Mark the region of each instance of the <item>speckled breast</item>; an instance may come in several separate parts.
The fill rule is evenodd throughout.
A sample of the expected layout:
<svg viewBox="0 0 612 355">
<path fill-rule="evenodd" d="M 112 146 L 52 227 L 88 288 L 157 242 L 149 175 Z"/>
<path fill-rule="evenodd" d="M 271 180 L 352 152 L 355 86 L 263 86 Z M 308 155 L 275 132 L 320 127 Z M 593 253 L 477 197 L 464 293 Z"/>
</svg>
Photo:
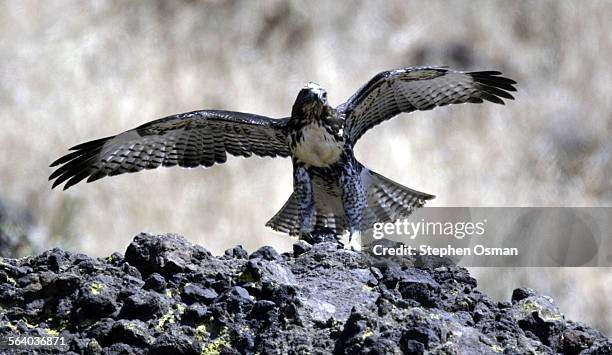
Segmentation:
<svg viewBox="0 0 612 355">
<path fill-rule="evenodd" d="M 299 134 L 293 137 L 296 141 L 291 144 L 292 155 L 300 161 L 306 164 L 317 167 L 326 167 L 335 163 L 339 160 L 343 150 L 343 141 L 328 128 L 315 121 L 305 126 L 301 129 Z"/>
</svg>

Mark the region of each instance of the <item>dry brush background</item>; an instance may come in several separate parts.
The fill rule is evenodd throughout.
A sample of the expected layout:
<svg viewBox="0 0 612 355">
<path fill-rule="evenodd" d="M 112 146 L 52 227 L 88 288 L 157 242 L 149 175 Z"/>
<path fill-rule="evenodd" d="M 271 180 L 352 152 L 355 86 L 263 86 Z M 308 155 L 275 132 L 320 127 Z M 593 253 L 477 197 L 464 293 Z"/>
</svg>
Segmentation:
<svg viewBox="0 0 612 355">
<path fill-rule="evenodd" d="M 357 157 L 367 166 L 407 186 L 437 195 L 432 206 L 609 206 L 612 202 L 612 69 L 612 1 L 395 1 L 0 1 L 0 159 L 0 199 L 16 225 L 23 225 L 38 250 L 59 246 L 101 256 L 125 249 L 132 236 L 142 231 L 179 233 L 217 253 L 239 243 L 252 250 L 266 243 L 286 251 L 294 241 L 265 228 L 264 224 L 282 205 L 291 191 L 291 163 L 287 160 L 230 158 L 226 164 L 207 169 L 161 169 L 100 180 L 93 184 L 80 184 L 66 192 L 50 189 L 48 164 L 76 143 L 113 134 L 169 114 L 207 108 L 247 111 L 277 117 L 287 116 L 296 94 L 307 81 L 315 81 L 328 89 L 331 104 L 340 104 L 376 72 L 396 67 L 432 64 L 467 70 L 500 70 L 520 83 L 516 99 L 505 107 L 489 104 L 456 106 L 402 116 L 369 132 L 357 147 Z M 554 297 L 572 319 L 583 320 L 612 335 L 612 277 L 609 269 L 564 269 L 474 270 L 483 290 L 500 299 L 508 299 L 514 286 L 531 286 Z"/>
</svg>

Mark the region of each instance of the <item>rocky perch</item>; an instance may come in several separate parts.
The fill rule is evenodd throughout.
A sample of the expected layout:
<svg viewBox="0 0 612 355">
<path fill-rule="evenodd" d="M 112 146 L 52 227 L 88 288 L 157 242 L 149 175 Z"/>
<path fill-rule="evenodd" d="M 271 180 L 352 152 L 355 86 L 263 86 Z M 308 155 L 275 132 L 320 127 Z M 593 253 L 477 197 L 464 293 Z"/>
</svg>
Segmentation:
<svg viewBox="0 0 612 355">
<path fill-rule="evenodd" d="M 6 344 L 9 337 L 60 337 L 59 345 L 37 347 L 0 345 L 0 352 L 24 353 L 35 352 L 57 353 L 67 351 L 84 354 L 108 353 L 139 354 L 331 353 L 344 354 L 366 353 L 375 354 L 612 354 L 612 342 L 601 333 L 581 323 L 566 320 L 552 300 L 529 289 L 519 288 L 514 291 L 510 302 L 497 302 L 476 290 L 476 282 L 465 269 L 444 261 L 429 259 L 373 260 L 361 253 L 345 249 L 330 241 L 312 245 L 302 242 L 295 243 L 293 253 L 279 254 L 271 247 L 263 247 L 250 255 L 240 246 L 228 250 L 219 257 L 177 235 L 141 235 L 135 237 L 124 255 L 116 253 L 106 258 L 96 258 L 54 249 L 37 256 L 20 259 L 0 259 L 0 344 Z"/>
</svg>

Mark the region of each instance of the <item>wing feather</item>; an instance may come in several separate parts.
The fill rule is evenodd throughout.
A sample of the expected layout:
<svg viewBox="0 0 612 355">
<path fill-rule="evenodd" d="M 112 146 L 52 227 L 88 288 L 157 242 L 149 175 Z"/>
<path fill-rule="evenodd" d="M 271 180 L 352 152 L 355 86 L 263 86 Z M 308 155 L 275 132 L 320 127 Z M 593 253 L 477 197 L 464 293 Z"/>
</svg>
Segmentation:
<svg viewBox="0 0 612 355">
<path fill-rule="evenodd" d="M 287 157 L 290 153 L 286 140 L 286 119 L 272 119 L 267 117 L 237 112 L 208 110 L 210 111 L 196 111 L 167 117 L 150 122 L 120 134 L 83 143 L 70 148 L 71 152 L 59 158 L 49 166 L 58 168 L 48 178 L 53 181 L 53 188 L 65 182 L 64 190 L 81 181 L 93 182 L 104 177 L 156 168 L 161 166 L 168 167 L 178 165 L 182 167 L 210 166 L 227 161 L 227 153 L 237 156 L 249 157 L 253 154 L 264 157 Z"/>
<path fill-rule="evenodd" d="M 411 112 L 417 110 L 430 110 L 436 107 L 452 104 L 471 103 L 481 103 L 487 101 L 499 104 L 504 104 L 504 99 L 511 100 L 515 98 L 509 93 L 516 91 L 514 80 L 503 77 L 501 72 L 495 71 L 465 72 L 455 71 L 442 67 L 414 67 L 387 71 L 378 74 L 362 87 L 350 99 L 336 108 L 345 114 L 348 137 L 353 144 L 369 129 L 403 112 Z"/>
</svg>

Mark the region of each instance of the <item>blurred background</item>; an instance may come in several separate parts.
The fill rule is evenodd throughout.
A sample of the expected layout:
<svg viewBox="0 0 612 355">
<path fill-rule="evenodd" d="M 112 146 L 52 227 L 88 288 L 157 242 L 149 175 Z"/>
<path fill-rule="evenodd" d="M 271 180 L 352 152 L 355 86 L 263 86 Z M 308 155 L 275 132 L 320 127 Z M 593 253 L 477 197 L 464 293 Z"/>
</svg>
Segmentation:
<svg viewBox="0 0 612 355">
<path fill-rule="evenodd" d="M 263 227 L 266 221 L 281 207 L 291 192 L 291 161 L 284 159 L 230 158 L 226 164 L 206 169 L 161 169 L 103 179 L 92 184 L 79 184 L 65 192 L 50 189 L 48 164 L 78 143 L 124 131 L 156 118 L 197 109 L 227 109 L 280 117 L 289 115 L 294 98 L 305 83 L 312 80 L 327 88 L 331 104 L 340 104 L 377 72 L 398 67 L 422 65 L 447 65 L 460 70 L 499 70 L 519 82 L 516 100 L 505 105 L 460 105 L 404 115 L 372 130 L 358 143 L 356 155 L 366 166 L 406 186 L 437 195 L 431 206 L 610 206 L 612 202 L 612 68 L 612 1 L 238 1 L 0 1 L 0 176 L 0 256 L 23 256 L 57 246 L 102 257 L 124 249 L 138 232 L 178 233 L 218 254 L 239 243 L 251 251 L 267 243 L 282 252 L 290 249 L 294 240 Z M 612 273 L 606 268 L 522 269 L 481 269 L 472 270 L 484 291 L 500 300 L 509 300 L 513 288 L 527 285 L 553 297 L 569 318 L 588 323 L 612 335 Z"/>
</svg>

